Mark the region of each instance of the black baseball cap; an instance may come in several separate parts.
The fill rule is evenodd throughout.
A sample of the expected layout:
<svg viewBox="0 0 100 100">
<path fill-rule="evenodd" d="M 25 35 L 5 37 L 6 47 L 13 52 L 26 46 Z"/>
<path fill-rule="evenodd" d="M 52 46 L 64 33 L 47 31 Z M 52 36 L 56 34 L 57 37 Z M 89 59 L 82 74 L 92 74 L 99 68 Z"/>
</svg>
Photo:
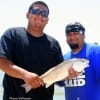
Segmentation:
<svg viewBox="0 0 100 100">
<path fill-rule="evenodd" d="M 68 24 L 65 28 L 65 31 L 66 35 L 70 33 L 71 32 L 81 32 L 79 33 L 84 34 L 85 33 L 85 29 L 82 24 L 79 23 L 79 22 L 76 22 Z"/>
</svg>

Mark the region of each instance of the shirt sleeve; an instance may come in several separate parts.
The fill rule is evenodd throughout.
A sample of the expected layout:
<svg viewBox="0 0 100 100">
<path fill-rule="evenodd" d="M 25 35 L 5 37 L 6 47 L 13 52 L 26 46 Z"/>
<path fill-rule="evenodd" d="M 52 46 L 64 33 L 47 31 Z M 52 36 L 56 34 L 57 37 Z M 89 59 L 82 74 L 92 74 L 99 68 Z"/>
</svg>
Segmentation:
<svg viewBox="0 0 100 100">
<path fill-rule="evenodd" d="M 64 60 L 61 48 L 59 42 L 57 40 L 56 44 L 57 52 L 57 59 L 56 59 L 58 63 L 58 64 L 64 61 Z"/>
<path fill-rule="evenodd" d="M 13 35 L 14 31 L 10 29 L 9 29 L 6 31 L 5 32 L 2 36 L 0 40 L 0 57 L 2 57 L 7 58 L 11 60 L 13 57 L 15 47 L 15 43 L 14 40 L 15 42 L 14 33 Z"/>
</svg>

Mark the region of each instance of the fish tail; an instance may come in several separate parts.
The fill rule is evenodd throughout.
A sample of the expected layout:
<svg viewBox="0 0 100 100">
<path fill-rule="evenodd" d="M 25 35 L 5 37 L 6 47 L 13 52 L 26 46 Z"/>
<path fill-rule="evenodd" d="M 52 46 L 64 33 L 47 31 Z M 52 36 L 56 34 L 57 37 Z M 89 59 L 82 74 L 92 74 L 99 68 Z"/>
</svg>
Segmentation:
<svg viewBox="0 0 100 100">
<path fill-rule="evenodd" d="M 31 86 L 27 84 L 22 84 L 21 87 L 25 88 L 26 93 L 27 93 L 31 90 Z"/>
</svg>

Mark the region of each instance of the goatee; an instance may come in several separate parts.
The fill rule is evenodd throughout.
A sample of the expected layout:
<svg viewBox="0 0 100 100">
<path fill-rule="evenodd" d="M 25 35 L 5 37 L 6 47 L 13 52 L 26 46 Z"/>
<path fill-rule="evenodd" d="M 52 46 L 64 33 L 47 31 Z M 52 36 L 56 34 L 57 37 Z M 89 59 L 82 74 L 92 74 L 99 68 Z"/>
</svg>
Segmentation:
<svg viewBox="0 0 100 100">
<path fill-rule="evenodd" d="M 77 44 L 69 44 L 69 45 L 72 50 L 78 49 L 79 47 L 79 45 Z"/>
</svg>

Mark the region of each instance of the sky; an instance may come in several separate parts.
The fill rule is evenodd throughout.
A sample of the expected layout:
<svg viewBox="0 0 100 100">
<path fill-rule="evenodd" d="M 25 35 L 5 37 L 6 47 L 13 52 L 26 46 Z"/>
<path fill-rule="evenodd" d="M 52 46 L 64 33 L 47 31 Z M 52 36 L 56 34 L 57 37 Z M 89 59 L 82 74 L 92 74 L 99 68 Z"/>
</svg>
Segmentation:
<svg viewBox="0 0 100 100">
<path fill-rule="evenodd" d="M 95 42 L 100 43 L 100 35 L 99 37 L 100 31 L 100 0 L 40 0 L 46 2 L 49 7 L 50 10 L 49 21 L 46 27 L 45 28 L 44 32 L 52 36 L 58 40 L 61 46 L 63 54 L 70 50 L 70 49 L 66 42 L 65 33 L 65 27 L 68 23 L 73 22 L 79 22 L 86 28 L 85 37 L 86 42 L 93 43 Z M 23 27 L 23 26 L 27 27 L 27 20 L 26 15 L 28 8 L 32 2 L 36 1 L 34 0 L 0 0 L 0 36 L 4 33 L 6 29 L 13 27 Z"/>
</svg>

